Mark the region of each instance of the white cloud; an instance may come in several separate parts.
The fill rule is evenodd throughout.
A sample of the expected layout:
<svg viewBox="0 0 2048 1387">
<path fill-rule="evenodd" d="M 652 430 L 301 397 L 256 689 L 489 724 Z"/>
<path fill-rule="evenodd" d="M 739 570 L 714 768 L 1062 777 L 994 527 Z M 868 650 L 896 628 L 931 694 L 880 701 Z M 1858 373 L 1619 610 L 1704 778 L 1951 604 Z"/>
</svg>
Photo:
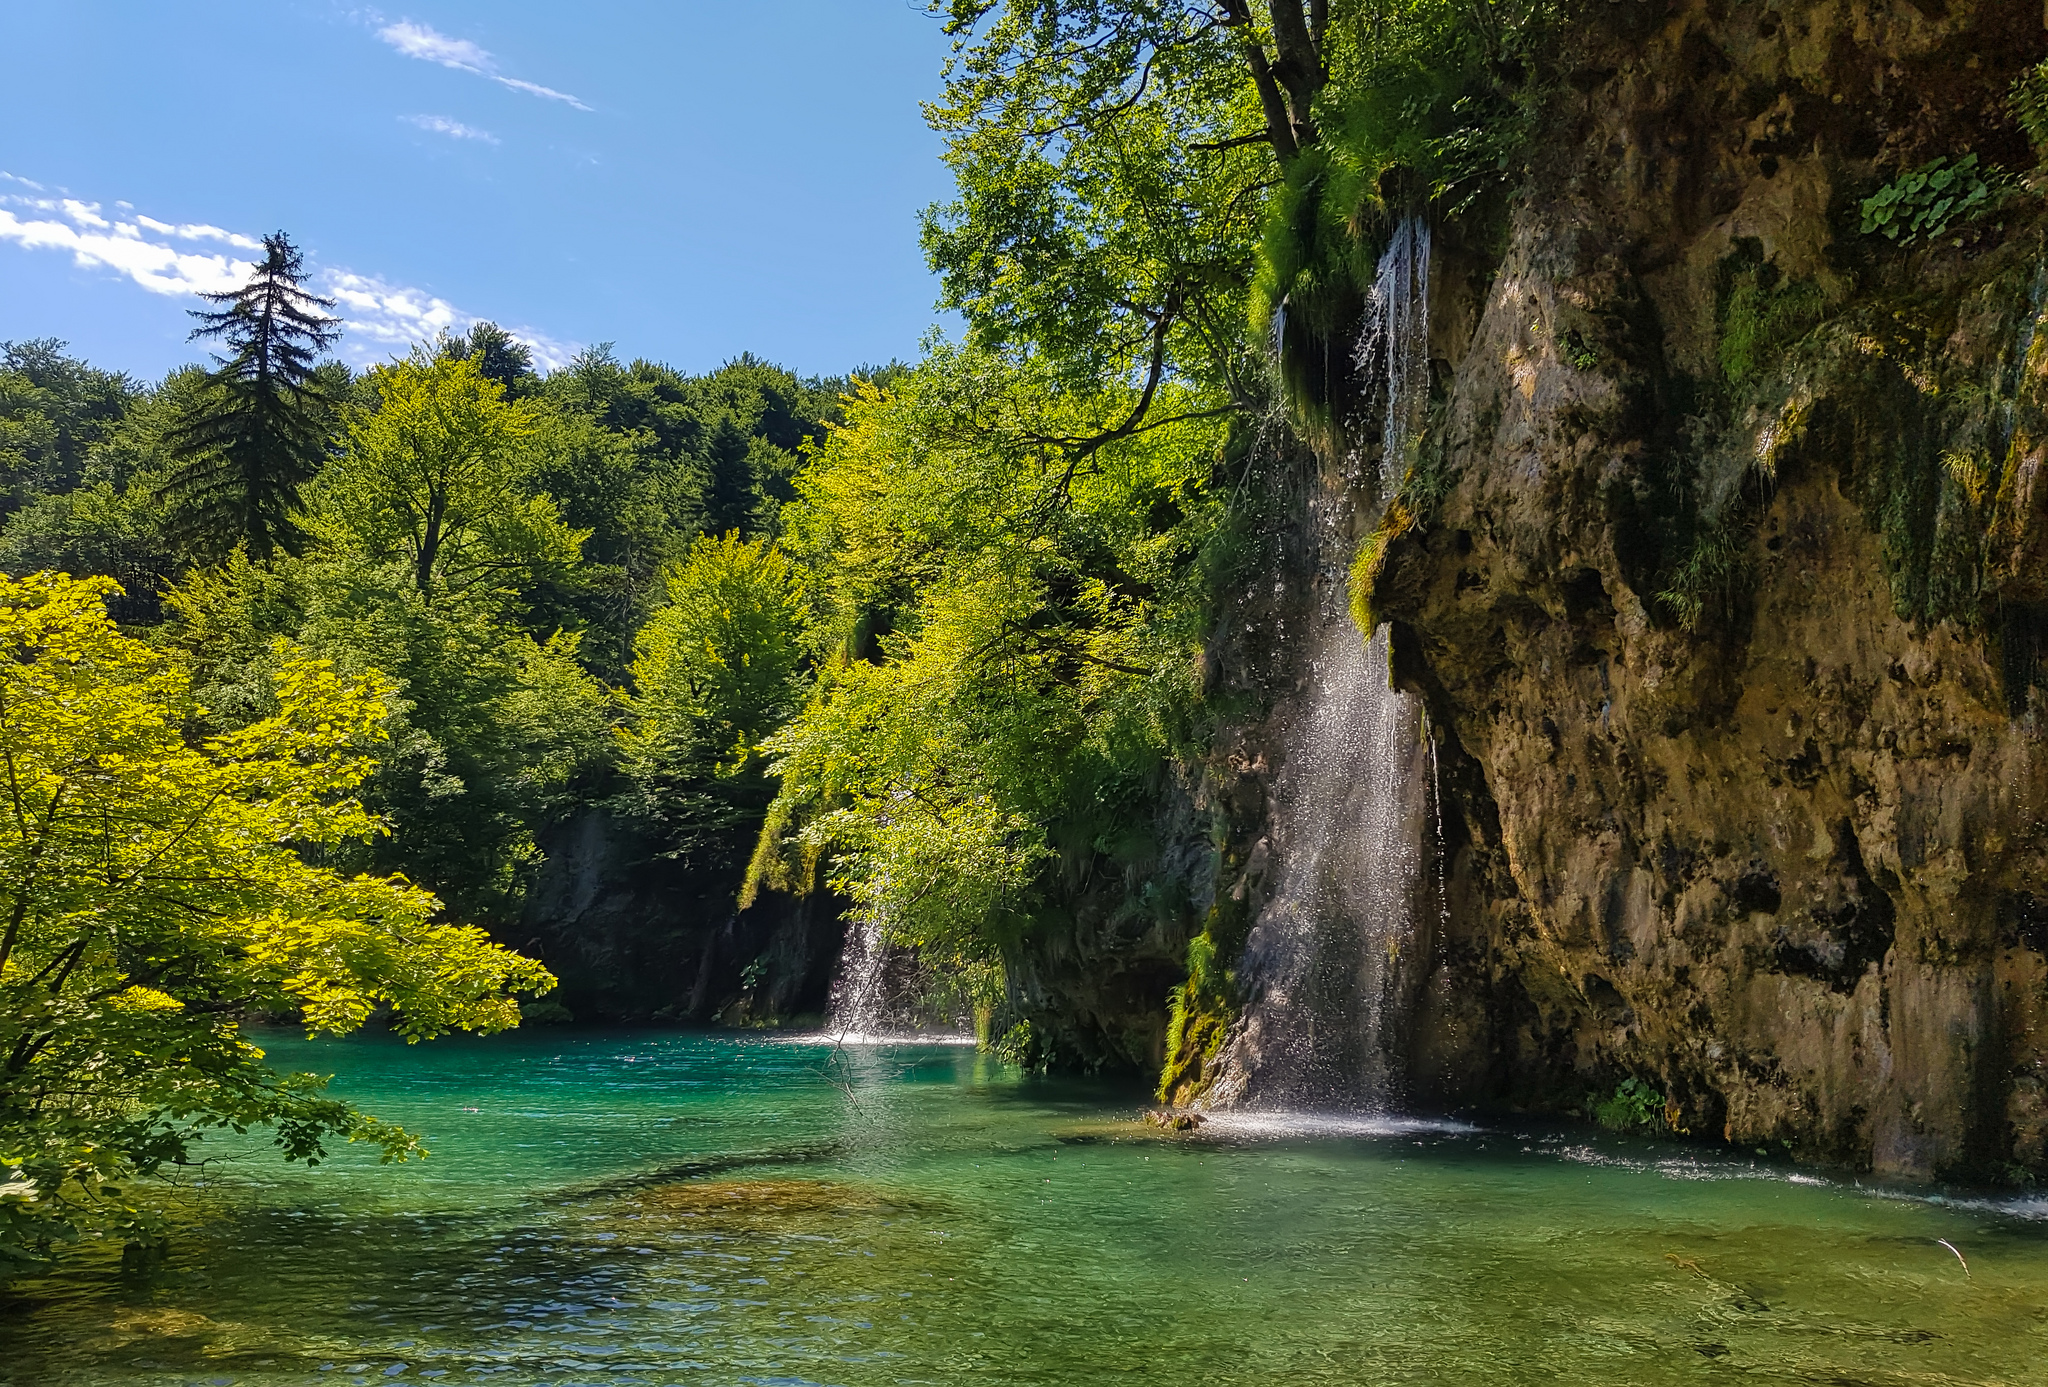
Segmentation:
<svg viewBox="0 0 2048 1387">
<path fill-rule="evenodd" d="M 408 21 L 400 21 L 379 28 L 377 36 L 404 56 L 484 77 L 509 89 L 565 103 L 579 110 L 588 111 L 593 109 L 574 96 L 539 84 L 501 74 L 494 55 L 471 41 L 444 35 L 428 26 Z"/>
<path fill-rule="evenodd" d="M 323 275 L 319 281 L 323 293 L 334 298 L 350 332 L 400 352 L 414 344 L 430 341 L 441 332 L 462 333 L 482 318 L 463 311 L 443 299 L 412 288 L 394 285 L 375 277 L 337 270 Z M 507 332 L 530 348 L 537 366 L 552 371 L 570 363 L 578 348 L 531 329 L 506 326 Z"/>
<path fill-rule="evenodd" d="M 163 222 L 143 214 L 136 214 L 135 222 L 141 227 L 183 239 L 199 239 L 220 241 L 240 249 L 255 251 L 263 248 L 260 240 L 234 233 L 207 224 L 172 224 Z M 131 204 L 117 202 L 117 206 L 133 208 Z"/>
<path fill-rule="evenodd" d="M 216 241 L 243 250 L 261 250 L 260 240 L 207 224 L 178 224 L 135 213 L 106 218 L 99 204 L 73 199 L 32 198 L 0 192 L 0 241 L 26 249 L 68 252 L 79 267 L 111 270 L 153 293 L 182 297 L 241 288 L 255 267 L 252 261 L 181 249 L 171 241 Z M 428 343 L 441 331 L 463 332 L 481 318 L 424 291 L 341 269 L 323 267 L 312 273 L 310 287 L 335 301 L 345 324 L 343 355 L 360 365 L 405 352 L 415 343 Z M 569 363 L 578 348 L 528 328 L 506 326 L 509 333 L 529 347 L 539 368 L 552 371 Z M 41 191 L 41 185 L 1 172 L 0 178 Z"/>
<path fill-rule="evenodd" d="M 54 219 L 22 218 L 0 205 L 0 241 L 10 241 L 27 249 L 52 249 L 70 252 L 76 266 L 112 269 L 152 292 L 169 295 L 185 295 L 232 290 L 245 281 L 253 265 L 224 256 L 183 253 L 172 246 L 147 240 L 134 225 L 125 223 L 106 231 L 79 228 Z M 109 224 L 95 217 L 102 227 Z"/>
<path fill-rule="evenodd" d="M 492 55 L 471 41 L 456 39 L 439 33 L 428 26 L 401 21 L 379 30 L 377 36 L 406 56 L 486 76 L 496 67 Z"/>
<path fill-rule="evenodd" d="M 501 75 L 490 74 L 493 80 L 510 89 L 524 92 L 548 99 L 564 102 L 579 110 L 588 111 L 593 109 L 574 96 L 542 85 Z"/>
<path fill-rule="evenodd" d="M 60 205 L 67 216 L 75 223 L 97 229 L 108 229 L 112 224 L 98 214 L 99 204 L 86 204 L 74 199 L 63 199 Z"/>
<path fill-rule="evenodd" d="M 489 132 L 442 116 L 426 115 L 414 115 L 399 118 L 423 130 L 448 136 L 452 138 L 485 142 L 494 145 L 500 143 L 498 137 Z"/>
</svg>

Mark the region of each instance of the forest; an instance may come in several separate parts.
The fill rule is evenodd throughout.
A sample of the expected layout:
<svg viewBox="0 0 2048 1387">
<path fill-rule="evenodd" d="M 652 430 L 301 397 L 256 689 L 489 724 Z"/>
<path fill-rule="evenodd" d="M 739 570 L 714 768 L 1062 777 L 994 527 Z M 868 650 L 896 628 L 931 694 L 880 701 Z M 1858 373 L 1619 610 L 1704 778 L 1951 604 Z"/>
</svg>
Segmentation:
<svg viewBox="0 0 2048 1387">
<path fill-rule="evenodd" d="M 869 923 L 963 988 L 984 1046 L 1030 1067 L 1146 1069 L 1165 1097 L 1200 1098 L 1252 994 L 1236 972 L 1258 911 L 1265 802 L 1233 801 L 1223 768 L 1266 764 L 1244 734 L 1286 701 L 1245 632 L 1325 581 L 1302 569 L 1310 494 L 1370 495 L 1377 505 L 1334 541 L 1360 640 L 1391 622 L 1395 679 L 1428 698 L 1438 851 L 1453 863 L 1429 909 L 1488 899 L 1552 902 L 1500 836 L 1511 793 L 1450 673 L 1453 637 L 1423 639 L 1427 567 L 1485 525 L 1444 522 L 1512 391 L 1456 416 L 1457 351 L 1430 338 L 1405 386 L 1387 354 L 1386 257 L 1433 225 L 1444 299 L 1487 294 L 1532 221 L 1530 189 L 1566 157 L 1537 136 L 1611 75 L 1586 8 L 1540 0 L 1389 0 L 1352 4 L 956 0 L 935 10 L 958 44 L 928 111 L 958 191 L 923 215 L 922 244 L 962 330 L 902 362 L 809 379 L 744 354 L 701 376 L 594 347 L 545 374 L 515 337 L 485 321 L 358 372 L 329 356 L 339 327 L 280 231 L 247 286 L 200 311 L 194 337 L 214 354 L 151 384 L 91 365 L 49 339 L 0 346 L 0 560 L 12 671 L 1 681 L 13 798 L 0 859 L 0 1177 L 0 1252 L 26 1257 L 95 1199 L 147 1229 L 125 1181 L 188 1159 L 208 1129 L 272 1124 L 287 1155 L 317 1159 L 334 1136 L 407 1152 L 413 1139 L 262 1065 L 237 1021 L 280 1016 L 337 1033 L 380 1015 L 411 1035 L 567 1018 L 533 914 L 562 826 L 596 815 L 707 921 L 820 901 L 832 925 Z M 1985 249 L 2035 217 L 2048 76 L 2004 62 L 1976 105 L 1895 130 L 1832 194 L 1846 252 L 1792 274 L 1734 233 L 1688 289 L 1711 345 L 1678 363 L 1641 346 L 1654 312 L 1613 284 L 1549 301 L 1503 360 L 1620 379 L 1612 408 L 1572 396 L 1571 428 L 1645 431 L 1617 453 L 1651 469 L 1571 514 L 1626 533 L 1611 562 L 1545 557 L 1571 586 L 1474 637 L 1489 681 L 1551 660 L 1504 646 L 1514 622 L 1605 620 L 1602 648 L 1560 647 L 1559 670 L 1597 671 L 1606 705 L 1620 582 L 1642 637 L 1697 652 L 1746 638 L 1778 447 L 1742 431 L 1774 409 L 1788 438 L 1830 416 L 1790 401 L 1782 362 L 1859 326 L 1908 253 Z M 1576 1068 L 1540 1037 L 1525 1098 L 1659 1131 L 1738 1120 L 1693 1063 L 1587 1040 Z M 1563 969 L 1570 999 L 1490 975 L 1504 1033 L 1563 1035 L 1601 1009 L 1637 1016 L 1600 960 Z M 1948 480 L 1991 513 L 2004 474 L 1985 443 L 1937 449 Z M 763 953 L 696 1014 L 773 1022 Z M 1507 907 L 1471 906 L 1508 940 L 1458 955 L 1497 961 L 1538 935 Z M 1901 619 L 1985 622 L 1988 577 L 1957 600 Z M 1850 893 L 1876 890 L 1858 849 L 1825 845 Z M 1785 935 L 1771 955 L 1836 959 L 1842 949 Z M 1125 960 L 1092 981 L 1082 938 Z"/>
</svg>

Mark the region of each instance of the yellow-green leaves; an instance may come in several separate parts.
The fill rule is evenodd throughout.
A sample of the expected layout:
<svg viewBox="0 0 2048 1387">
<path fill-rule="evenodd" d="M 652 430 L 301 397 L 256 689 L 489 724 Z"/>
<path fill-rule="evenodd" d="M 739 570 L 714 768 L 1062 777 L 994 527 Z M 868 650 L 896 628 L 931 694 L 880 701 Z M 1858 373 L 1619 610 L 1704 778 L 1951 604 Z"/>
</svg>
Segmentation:
<svg viewBox="0 0 2048 1387">
<path fill-rule="evenodd" d="M 198 716 L 183 669 L 159 652 L 118 632 L 103 608 L 112 581 L 48 574 L 0 579 L 0 1144 L 53 1199 L 88 1166 L 105 1176 L 178 1158 L 200 1126 L 272 1122 L 289 1154 L 317 1156 L 322 1131 L 409 1144 L 303 1084 L 273 1076 L 239 1037 L 235 1017 L 255 1011 L 299 1015 L 311 1032 L 348 1032 L 381 1007 L 409 1039 L 516 1025 L 515 993 L 545 991 L 554 981 L 540 965 L 491 943 L 480 929 L 437 922 L 435 896 L 401 879 L 342 874 L 309 858 L 381 829 L 355 798 L 383 730 L 390 685 L 379 677 L 351 679 L 281 643 L 273 651 L 275 712 L 235 731 L 195 742 L 186 731 Z"/>
<path fill-rule="evenodd" d="M 667 576 L 668 602 L 641 628 L 632 669 L 638 726 L 629 739 L 635 760 L 672 754 L 702 742 L 725 774 L 746 766 L 759 739 L 781 723 L 793 709 L 807 615 L 790 560 L 765 540 L 742 542 L 735 532 L 721 538 L 701 537 Z"/>
<path fill-rule="evenodd" d="M 821 597 L 819 689 L 795 722 L 762 745 L 783 780 L 751 881 L 805 880 L 785 859 L 834 854 L 833 884 L 891 933 L 956 956 L 983 957 L 1042 908 L 1056 840 L 1114 841 L 1131 833 L 1145 778 L 1187 726 L 1205 594 L 1201 555 L 1222 510 L 1209 485 L 1224 426 L 1199 412 L 1207 399 L 1174 382 L 1156 400 L 1159 426 L 1110 439 L 1102 435 L 1130 412 L 1135 389 L 1063 392 L 1052 374 L 986 353 L 940 351 L 889 393 L 866 389 L 846 402 L 846 422 L 815 449 L 783 519 Z"/>
<path fill-rule="evenodd" d="M 428 597 L 481 584 L 501 586 L 574 566 L 586 534 L 563 523 L 554 501 L 527 484 L 533 463 L 529 444 L 537 429 L 532 405 L 505 403 L 502 386 L 479 373 L 476 359 L 417 355 L 371 372 L 381 405 L 352 422 L 343 454 L 327 467 L 310 497 L 317 534 L 330 545 L 378 562 L 404 562 L 417 590 Z"/>
</svg>

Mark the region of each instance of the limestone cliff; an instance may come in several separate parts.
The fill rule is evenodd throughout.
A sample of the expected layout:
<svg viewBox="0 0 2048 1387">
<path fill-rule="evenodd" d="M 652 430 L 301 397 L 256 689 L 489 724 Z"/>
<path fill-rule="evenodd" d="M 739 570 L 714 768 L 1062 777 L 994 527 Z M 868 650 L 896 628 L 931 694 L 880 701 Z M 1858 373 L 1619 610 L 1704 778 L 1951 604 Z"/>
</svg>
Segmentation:
<svg viewBox="0 0 2048 1387">
<path fill-rule="evenodd" d="M 2040 196 L 2023 190 L 1968 229 L 1910 248 L 1859 232 L 1857 202 L 1903 168 L 1967 152 L 2014 170 L 2034 161 L 2000 103 L 2015 74 L 2047 49 L 2039 5 L 1880 0 L 1873 3 L 1609 5 L 1604 26 L 1578 34 L 1501 254 L 1438 295 L 1439 399 L 1418 524 L 1391 537 L 1370 602 L 1395 628 L 1397 681 L 1424 697 L 1443 770 L 1450 911 L 1431 961 L 1410 1065 L 1422 1099 L 1561 1105 L 1628 1074 L 1669 1095 L 1672 1125 L 1698 1134 L 1906 1176 L 2007 1176 L 2048 1165 L 2048 755 L 2043 754 L 2042 632 L 2048 631 L 2048 347 L 2035 332 L 2046 278 Z"/>
</svg>

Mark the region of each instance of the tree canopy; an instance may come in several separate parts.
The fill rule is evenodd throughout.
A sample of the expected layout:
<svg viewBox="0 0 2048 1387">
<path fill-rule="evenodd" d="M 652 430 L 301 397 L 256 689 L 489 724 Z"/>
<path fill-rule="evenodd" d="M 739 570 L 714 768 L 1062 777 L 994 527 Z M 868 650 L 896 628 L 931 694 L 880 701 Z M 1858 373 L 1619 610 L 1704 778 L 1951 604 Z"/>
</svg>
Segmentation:
<svg viewBox="0 0 2048 1387">
<path fill-rule="evenodd" d="M 351 1032 L 382 1006 L 408 1039 L 517 1024 L 516 993 L 545 991 L 553 981 L 541 966 L 493 944 L 481 928 L 438 922 L 434 895 L 399 878 L 348 873 L 320 863 L 323 854 L 381 831 L 354 793 L 374 766 L 391 690 L 377 677 L 353 679 L 283 646 L 274 664 L 275 712 L 237 729 L 193 742 L 184 727 L 196 714 L 187 671 L 158 651 L 117 631 L 104 610 L 108 579 L 0 578 L 0 1166 L 25 1185 L 0 1204 L 0 1258 L 24 1259 L 79 1220 L 135 1213 L 122 1199 L 123 1178 L 187 1159 L 207 1130 L 268 1124 L 288 1158 L 316 1160 L 330 1138 L 378 1141 L 392 1157 L 414 1149 L 412 1138 L 322 1096 L 310 1076 L 275 1074 L 240 1032 L 240 1017 L 255 1011 L 295 1015 L 315 1034 Z"/>
</svg>

